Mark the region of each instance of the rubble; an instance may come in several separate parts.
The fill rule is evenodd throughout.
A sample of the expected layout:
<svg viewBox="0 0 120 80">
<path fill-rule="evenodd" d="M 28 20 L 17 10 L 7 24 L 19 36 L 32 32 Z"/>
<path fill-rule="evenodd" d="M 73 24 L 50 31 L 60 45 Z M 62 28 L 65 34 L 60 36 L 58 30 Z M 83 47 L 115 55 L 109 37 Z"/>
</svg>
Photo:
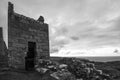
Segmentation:
<svg viewBox="0 0 120 80">
<path fill-rule="evenodd" d="M 41 72 L 39 73 L 44 74 L 49 70 L 47 68 L 36 68 L 36 71 Z"/>
<path fill-rule="evenodd" d="M 49 60 L 40 59 L 38 62 L 36 69 L 36 71 L 40 72 L 41 73 L 45 74 L 45 72 L 49 71 L 51 77 L 55 78 L 57 80 L 112 80 L 110 76 L 107 74 L 103 73 L 103 71 L 101 70 L 96 69 L 94 64 L 89 62 L 87 63 L 81 62 L 83 61 L 76 60 L 72 60 L 72 62 L 68 64 L 69 63 L 64 63 L 62 64 L 53 62 Z"/>
<path fill-rule="evenodd" d="M 56 79 L 59 80 L 76 80 L 74 75 L 72 74 L 68 71 L 59 71 L 55 72 L 51 74 L 50 75 Z"/>
</svg>

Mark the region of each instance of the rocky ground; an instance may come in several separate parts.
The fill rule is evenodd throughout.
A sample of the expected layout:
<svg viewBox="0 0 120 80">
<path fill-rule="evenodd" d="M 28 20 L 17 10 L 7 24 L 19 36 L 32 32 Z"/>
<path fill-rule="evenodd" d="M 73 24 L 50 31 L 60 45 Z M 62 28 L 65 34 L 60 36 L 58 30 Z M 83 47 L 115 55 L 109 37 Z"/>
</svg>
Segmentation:
<svg viewBox="0 0 120 80">
<path fill-rule="evenodd" d="M 57 60 L 53 59 L 49 60 L 40 59 L 37 64 L 36 66 L 35 64 L 35 69 L 34 71 L 30 71 L 20 70 L 12 68 L 5 68 L 0 70 L 0 80 L 120 80 L 120 64 L 119 66 L 120 62 L 119 61 L 115 62 L 95 62 L 87 60 L 72 58 L 61 58 Z"/>
<path fill-rule="evenodd" d="M 9 70 L 5 70 L 0 72 L 0 80 L 53 80 L 55 79 L 50 76 L 48 75 L 50 74 L 46 74 L 42 75 L 38 72 L 36 71 L 30 71 L 20 70 L 16 70 L 13 69 Z"/>
</svg>

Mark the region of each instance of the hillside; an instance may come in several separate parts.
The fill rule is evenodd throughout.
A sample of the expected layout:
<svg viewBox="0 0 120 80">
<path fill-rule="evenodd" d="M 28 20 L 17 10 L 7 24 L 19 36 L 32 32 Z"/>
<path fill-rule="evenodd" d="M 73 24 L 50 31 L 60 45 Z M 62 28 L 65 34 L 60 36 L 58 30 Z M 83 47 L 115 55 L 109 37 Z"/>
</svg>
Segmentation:
<svg viewBox="0 0 120 80">
<path fill-rule="evenodd" d="M 49 60 L 40 59 L 38 64 L 35 67 L 35 71 L 28 71 L 15 69 L 11 68 L 7 68 L 0 71 L 0 80 L 98 80 L 97 78 L 98 76 L 99 80 L 105 80 L 103 79 L 110 80 L 120 80 L 120 61 L 104 62 L 100 62 L 90 61 L 86 59 L 76 58 L 69 58 L 57 57 L 53 57 Z M 90 73 L 89 71 L 90 69 Z"/>
<path fill-rule="evenodd" d="M 120 80 L 120 61 L 115 61 L 103 62 L 99 62 L 91 61 L 87 59 L 82 59 L 84 58 L 80 59 L 82 58 L 61 58 L 57 57 L 53 57 L 50 59 L 57 61 L 61 63 L 64 63 L 71 64 L 72 66 L 71 59 L 76 59 L 84 62 L 85 63 L 91 63 L 95 64 L 95 68 L 99 70 L 101 70 L 105 73 L 110 75 L 110 76 L 114 78 L 114 80 Z"/>
</svg>

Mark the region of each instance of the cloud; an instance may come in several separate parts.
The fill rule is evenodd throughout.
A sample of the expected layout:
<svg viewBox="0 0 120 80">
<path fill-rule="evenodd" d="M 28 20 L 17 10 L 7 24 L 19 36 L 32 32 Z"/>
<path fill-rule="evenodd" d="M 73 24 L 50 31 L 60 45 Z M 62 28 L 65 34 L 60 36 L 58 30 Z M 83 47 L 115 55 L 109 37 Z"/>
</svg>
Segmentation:
<svg viewBox="0 0 120 80">
<path fill-rule="evenodd" d="M 116 51 L 115 49 L 113 53 L 119 53 L 119 50 L 116 49 Z"/>
<path fill-rule="evenodd" d="M 1 0 L 0 5 L 0 27 L 4 28 L 3 29 L 3 36 L 6 43 L 6 45 L 8 45 L 7 42 L 7 36 L 8 38 L 7 33 L 7 0 Z"/>
<path fill-rule="evenodd" d="M 73 36 L 70 38 L 73 40 L 79 40 L 79 37 Z"/>
<path fill-rule="evenodd" d="M 60 49 L 56 47 L 52 47 L 52 50 L 51 48 L 50 53 L 55 53 L 59 52 Z"/>
<path fill-rule="evenodd" d="M 40 15 L 43 15 L 45 18 L 45 23 L 46 21 L 49 25 L 50 39 L 50 45 L 51 53 L 55 53 L 58 54 L 62 52 L 64 52 L 64 54 L 60 54 L 63 55 L 66 53 L 68 54 L 66 55 L 74 55 L 74 51 L 77 50 L 84 50 L 82 49 L 88 50 L 88 51 L 84 51 L 83 53 L 85 53 L 84 56 L 89 54 L 93 55 L 98 53 L 96 51 L 94 54 L 90 53 L 89 50 L 87 49 L 93 49 L 100 48 L 105 46 L 114 47 L 120 47 L 120 22 L 120 9 L 119 11 L 120 5 L 120 0 L 114 0 L 116 1 L 110 0 L 61 0 L 51 0 L 53 1 L 47 0 L 34 0 L 36 1 L 31 0 L 27 1 L 29 0 L 9 0 L 11 1 L 14 3 L 15 8 L 15 12 L 37 19 Z M 2 0 L 0 4 L 1 9 L 0 10 L 0 21 L 1 26 L 3 26 L 6 31 L 6 32 L 4 35 L 5 37 L 7 33 L 7 24 L 6 26 L 7 20 L 7 2 L 8 0 Z M 81 54 L 81 52 L 75 52 L 76 54 L 77 55 Z M 66 52 L 65 52 L 65 50 L 70 50 Z"/>
</svg>

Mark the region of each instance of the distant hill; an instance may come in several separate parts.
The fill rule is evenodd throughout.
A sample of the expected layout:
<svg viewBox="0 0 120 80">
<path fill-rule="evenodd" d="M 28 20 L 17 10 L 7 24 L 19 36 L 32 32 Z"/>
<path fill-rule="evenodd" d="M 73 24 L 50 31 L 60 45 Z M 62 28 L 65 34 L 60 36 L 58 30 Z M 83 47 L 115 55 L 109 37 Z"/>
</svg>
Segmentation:
<svg viewBox="0 0 120 80">
<path fill-rule="evenodd" d="M 102 62 L 117 61 L 120 61 L 120 56 L 105 56 L 103 57 L 77 57 L 80 58 L 87 59 L 91 61 Z"/>
<path fill-rule="evenodd" d="M 101 57 L 103 56 L 99 57 L 94 57 L 96 56 L 92 57 L 88 57 L 90 56 L 84 57 L 80 57 L 82 56 L 76 57 L 52 57 L 52 56 L 50 57 L 55 59 L 66 58 L 75 58 L 86 59 L 91 61 L 102 62 L 107 62 L 116 61 L 120 61 L 120 56 L 105 56 Z"/>
</svg>

